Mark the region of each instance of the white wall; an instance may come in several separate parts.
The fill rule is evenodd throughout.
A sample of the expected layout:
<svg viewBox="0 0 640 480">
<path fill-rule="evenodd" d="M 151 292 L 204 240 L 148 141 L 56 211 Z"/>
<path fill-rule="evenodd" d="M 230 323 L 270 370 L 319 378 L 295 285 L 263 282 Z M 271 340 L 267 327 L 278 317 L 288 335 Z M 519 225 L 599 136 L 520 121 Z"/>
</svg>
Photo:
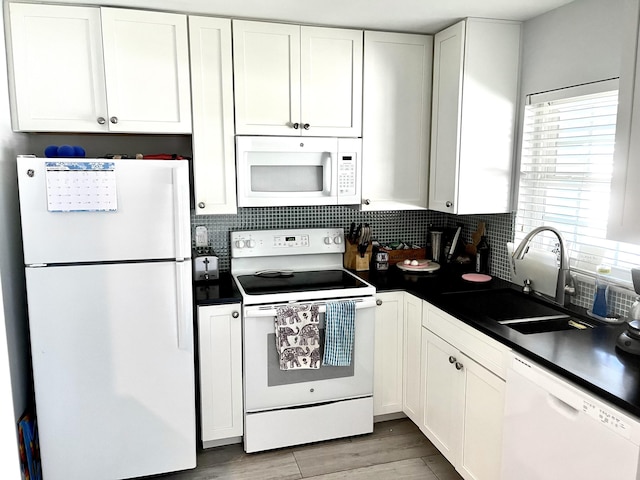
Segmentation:
<svg viewBox="0 0 640 480">
<path fill-rule="evenodd" d="M 22 146 L 23 135 L 13 133 L 10 124 L 9 102 L 6 66 L 4 24 L 0 20 L 0 478 L 10 480 L 21 478 L 17 453 L 16 422 L 30 403 L 31 393 L 30 366 L 29 361 L 25 298 L 18 202 L 17 198 L 16 153 Z"/>
<path fill-rule="evenodd" d="M 620 57 L 622 50 L 622 26 L 625 20 L 625 9 L 627 0 L 578 0 L 528 21 L 524 23 L 523 36 L 522 95 L 525 95 L 620 76 Z"/>
</svg>

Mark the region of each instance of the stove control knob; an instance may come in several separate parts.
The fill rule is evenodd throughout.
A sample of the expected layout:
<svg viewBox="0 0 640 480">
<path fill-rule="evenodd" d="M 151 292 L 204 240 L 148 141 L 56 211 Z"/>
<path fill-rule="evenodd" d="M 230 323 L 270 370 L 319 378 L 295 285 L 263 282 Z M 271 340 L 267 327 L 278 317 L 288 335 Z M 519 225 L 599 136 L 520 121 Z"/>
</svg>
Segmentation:
<svg viewBox="0 0 640 480">
<path fill-rule="evenodd" d="M 235 243 L 236 247 L 240 249 L 244 248 L 245 246 L 245 241 L 243 240 L 237 240 Z"/>
<path fill-rule="evenodd" d="M 324 238 L 324 242 L 327 246 L 328 245 L 332 244 L 333 240 L 331 237 L 326 237 Z"/>
<path fill-rule="evenodd" d="M 338 235 L 334 237 L 333 242 L 338 245 L 342 243 L 342 237 L 339 235 Z"/>
<path fill-rule="evenodd" d="M 251 239 L 250 239 L 246 241 L 246 246 L 249 248 L 253 248 L 257 245 L 256 244 L 255 240 Z"/>
</svg>

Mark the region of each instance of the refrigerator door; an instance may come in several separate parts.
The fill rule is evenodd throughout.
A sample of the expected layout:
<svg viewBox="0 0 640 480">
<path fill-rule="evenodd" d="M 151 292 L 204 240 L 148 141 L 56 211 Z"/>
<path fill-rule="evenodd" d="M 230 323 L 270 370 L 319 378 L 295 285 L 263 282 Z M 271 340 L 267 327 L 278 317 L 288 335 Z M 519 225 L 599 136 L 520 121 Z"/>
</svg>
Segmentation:
<svg viewBox="0 0 640 480">
<path fill-rule="evenodd" d="M 144 264 L 135 263 L 27 268 L 26 273 L 34 379 L 43 472 L 45 480 L 110 480 L 141 476 L 196 467 L 195 399 L 191 271 L 189 262 L 152 262 Z"/>
<path fill-rule="evenodd" d="M 114 163 L 117 211 L 78 211 L 64 212 L 48 210 L 47 172 L 46 163 L 51 161 L 72 162 L 91 162 L 91 159 L 51 159 L 20 157 L 18 161 L 18 176 L 25 265 L 40 264 L 156 259 L 177 259 L 190 258 L 189 164 L 184 160 L 108 160 Z"/>
</svg>

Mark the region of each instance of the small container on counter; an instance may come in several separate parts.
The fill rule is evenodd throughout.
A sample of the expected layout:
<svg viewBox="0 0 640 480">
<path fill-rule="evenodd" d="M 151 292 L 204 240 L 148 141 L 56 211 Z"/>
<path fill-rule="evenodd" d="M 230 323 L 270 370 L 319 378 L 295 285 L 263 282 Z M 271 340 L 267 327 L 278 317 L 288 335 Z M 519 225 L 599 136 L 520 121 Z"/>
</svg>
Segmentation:
<svg viewBox="0 0 640 480">
<path fill-rule="evenodd" d="M 611 267 L 607 265 L 598 265 L 596 269 L 595 291 L 592 309 L 592 313 L 596 316 L 606 318 L 608 310 L 607 297 L 609 284 L 608 277 L 611 272 Z"/>
<path fill-rule="evenodd" d="M 479 243 L 476 248 L 476 253 L 475 272 L 483 274 L 489 274 L 489 262 L 490 248 L 487 239 L 486 235 L 482 235 Z"/>
</svg>

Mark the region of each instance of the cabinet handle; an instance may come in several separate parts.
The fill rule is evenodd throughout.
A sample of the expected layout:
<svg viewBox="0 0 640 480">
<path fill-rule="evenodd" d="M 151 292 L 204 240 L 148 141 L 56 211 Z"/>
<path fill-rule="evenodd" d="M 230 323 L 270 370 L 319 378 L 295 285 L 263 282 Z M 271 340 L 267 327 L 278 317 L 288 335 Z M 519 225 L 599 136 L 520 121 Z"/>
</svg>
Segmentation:
<svg viewBox="0 0 640 480">
<path fill-rule="evenodd" d="M 118 122 L 118 118 L 114 116 L 110 117 L 110 122 L 113 124 L 117 124 Z"/>
<path fill-rule="evenodd" d="M 235 311 L 233 312 L 232 313 L 232 317 L 234 318 L 238 318 L 239 316 L 239 312 Z"/>
<path fill-rule="evenodd" d="M 453 206 L 453 203 L 451 201 L 447 201 L 445 205 L 446 205 L 447 208 L 449 208 Z"/>
<path fill-rule="evenodd" d="M 310 126 L 310 124 L 306 123 L 303 126 L 303 127 L 305 130 L 309 130 Z"/>
<path fill-rule="evenodd" d="M 376 305 L 378 306 L 382 305 L 383 301 L 382 303 L 382 300 L 378 299 L 376 301 Z"/>
<path fill-rule="evenodd" d="M 300 125 L 298 124 L 300 123 L 294 123 L 293 126 L 294 129 L 298 129 Z"/>
<path fill-rule="evenodd" d="M 370 203 L 370 199 L 364 199 L 363 202 L 364 205 L 370 205 L 371 201 Z"/>
<path fill-rule="evenodd" d="M 199 202 L 198 205 L 198 206 L 200 209 L 204 209 L 206 206 L 207 205 L 203 202 Z"/>
<path fill-rule="evenodd" d="M 98 117 L 97 119 L 97 123 L 101 125 L 104 125 L 106 123 L 106 119 L 103 117 Z"/>
<path fill-rule="evenodd" d="M 449 363 L 454 364 L 456 362 L 456 358 L 452 356 L 449 356 Z"/>
<path fill-rule="evenodd" d="M 458 370 L 462 370 L 463 368 L 463 364 L 459 363 L 461 362 L 456 362 L 455 364 L 455 368 Z"/>
</svg>

